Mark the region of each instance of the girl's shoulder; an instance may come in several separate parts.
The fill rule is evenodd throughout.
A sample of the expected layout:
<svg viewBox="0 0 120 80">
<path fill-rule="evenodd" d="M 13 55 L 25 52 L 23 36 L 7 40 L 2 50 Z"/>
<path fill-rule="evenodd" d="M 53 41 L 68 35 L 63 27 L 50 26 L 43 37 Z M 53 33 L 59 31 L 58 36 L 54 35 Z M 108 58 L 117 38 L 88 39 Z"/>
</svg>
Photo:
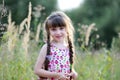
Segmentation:
<svg viewBox="0 0 120 80">
<path fill-rule="evenodd" d="M 42 46 L 40 51 L 46 51 L 47 49 L 47 44 L 43 44 L 43 46 Z"/>
<path fill-rule="evenodd" d="M 43 49 L 47 49 L 48 44 L 47 43 L 43 44 L 44 45 L 40 48 Z M 50 47 L 52 47 L 53 46 L 50 42 Z"/>
<path fill-rule="evenodd" d="M 46 43 L 44 44 L 43 44 L 42 48 L 47 48 L 47 43 Z"/>
</svg>

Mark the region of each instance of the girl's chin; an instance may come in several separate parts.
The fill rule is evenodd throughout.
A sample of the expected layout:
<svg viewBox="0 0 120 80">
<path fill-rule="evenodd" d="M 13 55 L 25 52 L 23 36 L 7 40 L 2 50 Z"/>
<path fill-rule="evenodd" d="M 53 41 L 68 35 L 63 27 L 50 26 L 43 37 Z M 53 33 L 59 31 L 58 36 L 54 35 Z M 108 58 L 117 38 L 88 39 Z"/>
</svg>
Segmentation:
<svg viewBox="0 0 120 80">
<path fill-rule="evenodd" d="M 63 39 L 57 39 L 54 41 L 59 42 L 63 41 Z"/>
</svg>

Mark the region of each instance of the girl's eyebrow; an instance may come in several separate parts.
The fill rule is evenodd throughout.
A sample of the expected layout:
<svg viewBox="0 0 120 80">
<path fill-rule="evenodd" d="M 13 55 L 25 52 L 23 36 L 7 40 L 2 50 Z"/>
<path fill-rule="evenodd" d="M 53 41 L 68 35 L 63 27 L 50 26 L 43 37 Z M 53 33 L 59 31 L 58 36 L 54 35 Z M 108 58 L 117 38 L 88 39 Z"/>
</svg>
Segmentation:
<svg viewBox="0 0 120 80">
<path fill-rule="evenodd" d="M 50 27 L 50 29 L 55 29 L 57 27 Z"/>
</svg>

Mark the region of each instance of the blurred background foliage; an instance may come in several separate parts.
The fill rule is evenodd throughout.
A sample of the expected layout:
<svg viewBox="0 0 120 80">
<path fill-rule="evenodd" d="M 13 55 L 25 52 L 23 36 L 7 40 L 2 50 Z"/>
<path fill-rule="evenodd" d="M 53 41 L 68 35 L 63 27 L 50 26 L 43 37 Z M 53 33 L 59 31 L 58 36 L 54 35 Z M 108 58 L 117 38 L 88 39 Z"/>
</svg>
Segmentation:
<svg viewBox="0 0 120 80">
<path fill-rule="evenodd" d="M 118 36 L 118 32 L 120 32 L 120 10 L 119 12 L 120 4 L 120 0 L 84 0 L 84 4 L 81 7 L 70 11 L 69 14 L 71 17 L 77 28 L 77 23 L 84 24 L 90 24 L 94 22 L 95 23 L 98 30 L 98 31 L 93 33 L 91 36 L 91 37 L 95 35 L 96 34 L 97 34 L 101 37 L 98 40 L 101 42 L 105 42 L 103 43 L 107 44 L 107 48 L 110 48 L 111 46 L 112 41 L 113 37 L 117 37 Z"/>
<path fill-rule="evenodd" d="M 91 46 L 97 49 L 100 47 L 107 47 L 108 49 L 111 48 L 113 38 L 117 38 L 118 40 L 118 34 L 120 31 L 120 9 L 119 11 L 120 5 L 120 0 L 110 0 L 112 1 L 106 0 L 84 0 L 84 3 L 78 7 L 79 8 L 63 11 L 69 15 L 73 22 L 73 24 L 75 27 L 76 32 L 75 36 L 75 40 L 78 41 L 80 47 L 83 43 L 85 37 L 83 37 L 81 32 L 78 31 L 78 29 L 82 29 L 81 25 L 89 25 L 93 23 L 95 23 L 95 26 L 96 30 L 91 32 L 90 35 L 88 45 L 85 46 Z M 60 10 L 57 4 L 57 0 L 16 0 L 4 0 L 4 3 L 7 8 L 7 10 L 12 12 L 12 20 L 15 21 L 15 24 L 18 25 L 22 22 L 27 15 L 28 11 L 28 6 L 27 6 L 30 1 L 32 4 L 32 13 L 31 30 L 34 32 L 36 32 L 37 26 L 40 22 L 42 24 L 45 19 L 51 12 L 56 10 Z M 3 18 L 1 22 L 7 22 L 6 17 L 5 19 Z M 2 6 L 2 0 L 0 2 Z M 99 38 L 95 38 L 98 36 L 99 36 Z M 79 32 L 80 34 L 77 33 Z"/>
<path fill-rule="evenodd" d="M 27 16 L 28 9 L 28 5 L 30 1 L 32 4 L 32 6 L 33 8 L 38 7 L 39 9 L 42 8 L 42 7 L 46 9 L 42 10 L 44 9 L 41 10 L 41 15 L 39 17 L 45 17 L 49 14 L 50 14 L 52 10 L 53 12 L 56 8 L 56 5 L 57 1 L 55 0 L 49 1 L 51 0 L 16 0 L 18 1 L 14 0 L 4 0 L 5 4 L 5 6 L 9 9 L 7 10 L 11 10 L 13 16 L 12 17 L 13 21 L 17 22 L 15 23 L 17 24 L 21 24 L 19 23 L 23 21 L 22 20 Z M 1 1 L 0 3 L 2 3 L 2 0 Z M 40 19 L 42 20 L 44 18 Z M 38 10 L 38 9 L 34 9 L 37 10 Z M 51 5 L 52 4 L 54 5 Z"/>
</svg>

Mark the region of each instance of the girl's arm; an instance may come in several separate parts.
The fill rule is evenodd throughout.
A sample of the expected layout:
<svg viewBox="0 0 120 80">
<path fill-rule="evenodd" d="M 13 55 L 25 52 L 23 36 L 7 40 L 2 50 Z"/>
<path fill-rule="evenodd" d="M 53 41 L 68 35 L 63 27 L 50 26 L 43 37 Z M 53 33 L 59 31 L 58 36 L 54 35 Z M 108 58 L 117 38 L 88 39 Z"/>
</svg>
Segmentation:
<svg viewBox="0 0 120 80">
<path fill-rule="evenodd" d="M 73 80 L 77 80 L 78 76 L 78 74 L 74 69 L 73 67 L 71 74 L 70 72 L 70 76 L 72 76 Z"/>
<path fill-rule="evenodd" d="M 61 74 L 54 72 L 47 71 L 43 69 L 42 68 L 43 64 L 45 60 L 47 52 L 47 44 L 46 44 L 42 47 L 37 60 L 35 65 L 34 72 L 35 74 L 41 77 L 53 78 L 51 77 L 57 78 L 61 77 Z"/>
</svg>

